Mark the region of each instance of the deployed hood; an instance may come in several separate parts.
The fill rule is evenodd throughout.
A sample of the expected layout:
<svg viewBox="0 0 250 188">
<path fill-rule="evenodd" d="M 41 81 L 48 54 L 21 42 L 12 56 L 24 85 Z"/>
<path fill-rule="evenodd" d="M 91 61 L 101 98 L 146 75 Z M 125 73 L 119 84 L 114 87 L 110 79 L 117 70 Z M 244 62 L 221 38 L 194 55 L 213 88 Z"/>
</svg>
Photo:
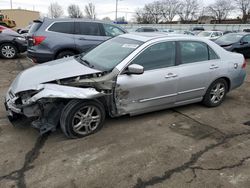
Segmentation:
<svg viewBox="0 0 250 188">
<path fill-rule="evenodd" d="M 19 74 L 13 82 L 10 88 L 13 93 L 17 93 L 23 91 L 29 90 L 36 89 L 39 84 L 45 83 L 57 80 L 74 77 L 83 75 L 87 75 L 96 73 L 100 73 L 101 71 L 91 68 L 88 67 L 84 65 L 77 61 L 74 57 L 69 57 L 71 58 L 61 59 L 57 60 L 35 66 L 23 71 L 23 72 L 19 73 Z"/>
</svg>

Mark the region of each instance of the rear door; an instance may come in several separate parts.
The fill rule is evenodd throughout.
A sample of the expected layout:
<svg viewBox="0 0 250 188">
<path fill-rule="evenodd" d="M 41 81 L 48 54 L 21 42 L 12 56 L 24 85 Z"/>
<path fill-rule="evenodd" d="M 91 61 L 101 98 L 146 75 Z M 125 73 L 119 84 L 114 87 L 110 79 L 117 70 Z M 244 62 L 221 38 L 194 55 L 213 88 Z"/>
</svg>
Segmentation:
<svg viewBox="0 0 250 188">
<path fill-rule="evenodd" d="M 250 35 L 247 35 L 243 37 L 240 43 L 240 49 L 239 47 L 238 52 L 243 54 L 248 57 L 250 53 Z"/>
<path fill-rule="evenodd" d="M 209 85 L 213 80 L 216 76 L 216 70 L 218 70 L 219 66 L 218 56 L 212 51 L 208 45 L 202 42 L 194 41 L 178 41 L 179 47 L 179 54 L 180 60 L 179 71 L 178 94 L 177 99 L 177 103 L 183 103 L 203 97 Z"/>
<path fill-rule="evenodd" d="M 103 34 L 101 32 L 101 27 L 99 23 L 93 22 L 75 22 L 76 31 L 75 38 L 75 44 L 77 49 L 81 51 L 79 52 L 86 52 L 95 47 L 101 43 L 106 40 L 106 37 L 101 35 Z"/>
</svg>

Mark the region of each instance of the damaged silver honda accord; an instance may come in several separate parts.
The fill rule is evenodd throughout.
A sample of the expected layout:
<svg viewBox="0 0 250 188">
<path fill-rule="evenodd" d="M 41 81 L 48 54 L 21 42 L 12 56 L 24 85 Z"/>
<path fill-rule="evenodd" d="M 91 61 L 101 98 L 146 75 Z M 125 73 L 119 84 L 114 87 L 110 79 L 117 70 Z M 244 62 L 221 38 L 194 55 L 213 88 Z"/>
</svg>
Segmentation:
<svg viewBox="0 0 250 188">
<path fill-rule="evenodd" d="M 60 126 L 64 134 L 70 138 L 83 137 L 96 132 L 103 126 L 106 115 L 113 117 L 125 115 L 135 115 L 153 111 L 202 101 L 206 106 L 213 107 L 220 105 L 229 91 L 243 84 L 246 74 L 246 63 L 242 55 L 226 51 L 213 42 L 196 37 L 160 34 L 154 33 L 139 33 L 137 34 L 126 34 L 106 41 L 86 54 L 50 62 L 32 67 L 20 73 L 11 85 L 7 93 L 5 105 L 10 120 L 13 121 L 22 116 L 34 119 L 32 126 L 39 129 L 41 133 L 55 130 Z"/>
</svg>

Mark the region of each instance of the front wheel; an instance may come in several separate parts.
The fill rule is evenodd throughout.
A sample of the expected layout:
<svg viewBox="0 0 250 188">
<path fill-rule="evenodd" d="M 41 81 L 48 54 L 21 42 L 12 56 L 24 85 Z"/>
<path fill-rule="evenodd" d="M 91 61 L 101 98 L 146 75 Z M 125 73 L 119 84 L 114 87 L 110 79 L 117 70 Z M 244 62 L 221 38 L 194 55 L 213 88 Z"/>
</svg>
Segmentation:
<svg viewBox="0 0 250 188">
<path fill-rule="evenodd" d="M 12 59 L 16 57 L 18 52 L 16 47 L 12 44 L 8 43 L 4 43 L 6 44 L 2 44 L 0 47 L 0 55 L 4 58 L 8 59 Z"/>
<path fill-rule="evenodd" d="M 203 104 L 204 104 L 209 107 L 214 107 L 218 106 L 222 103 L 226 96 L 226 94 L 228 90 L 228 86 L 227 82 L 223 79 L 218 79 L 211 84 L 206 93 L 203 100 Z"/>
<path fill-rule="evenodd" d="M 76 54 L 74 52 L 67 50 L 65 51 L 63 51 L 58 54 L 56 58 L 56 59 L 67 58 L 71 56 L 74 56 Z"/>
<path fill-rule="evenodd" d="M 60 120 L 61 129 L 66 136 L 70 138 L 79 138 L 84 137 L 97 132 L 98 131 L 102 128 L 105 118 L 105 111 L 103 106 L 100 102 L 93 101 L 72 100 L 65 106 L 62 112 Z"/>
</svg>

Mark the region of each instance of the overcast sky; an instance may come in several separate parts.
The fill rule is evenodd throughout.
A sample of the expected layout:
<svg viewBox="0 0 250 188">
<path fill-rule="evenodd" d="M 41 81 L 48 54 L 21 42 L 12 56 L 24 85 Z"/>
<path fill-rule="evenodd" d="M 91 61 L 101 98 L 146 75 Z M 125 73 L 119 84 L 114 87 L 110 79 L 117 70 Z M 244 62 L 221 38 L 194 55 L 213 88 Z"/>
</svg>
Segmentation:
<svg viewBox="0 0 250 188">
<path fill-rule="evenodd" d="M 48 11 L 48 7 L 51 2 L 57 2 L 63 7 L 65 15 L 67 15 L 67 9 L 68 5 L 73 4 L 78 4 L 83 11 L 85 5 L 90 2 L 94 3 L 96 7 L 97 16 L 98 18 L 102 18 L 107 16 L 113 19 L 114 19 L 115 15 L 115 1 L 117 0 L 12 0 L 13 8 L 20 8 L 24 9 L 35 10 L 40 12 L 45 15 L 46 15 Z M 147 3 L 153 2 L 155 0 L 119 0 L 118 13 L 118 17 L 123 16 L 128 17 L 126 18 L 131 19 L 136 8 L 142 7 Z M 9 9 L 10 7 L 10 0 L 0 0 L 0 9 Z M 206 5 L 215 0 L 203 0 Z"/>
</svg>

